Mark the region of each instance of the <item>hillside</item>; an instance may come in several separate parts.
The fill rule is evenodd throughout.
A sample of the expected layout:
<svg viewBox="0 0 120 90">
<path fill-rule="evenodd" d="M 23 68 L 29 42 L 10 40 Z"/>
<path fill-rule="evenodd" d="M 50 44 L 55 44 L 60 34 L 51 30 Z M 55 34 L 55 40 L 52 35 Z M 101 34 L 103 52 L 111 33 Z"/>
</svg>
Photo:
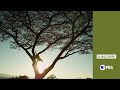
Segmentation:
<svg viewBox="0 0 120 90">
<path fill-rule="evenodd" d="M 13 77 L 17 77 L 14 75 L 12 75 L 0 73 L 0 79 L 7 79 Z"/>
</svg>

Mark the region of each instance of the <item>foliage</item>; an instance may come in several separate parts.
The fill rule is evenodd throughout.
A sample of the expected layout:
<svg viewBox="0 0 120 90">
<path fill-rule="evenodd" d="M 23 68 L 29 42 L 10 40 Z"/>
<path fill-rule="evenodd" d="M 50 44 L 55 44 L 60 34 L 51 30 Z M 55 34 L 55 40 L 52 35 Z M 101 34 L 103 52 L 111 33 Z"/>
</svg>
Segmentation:
<svg viewBox="0 0 120 90">
<path fill-rule="evenodd" d="M 21 76 L 21 75 L 18 77 L 13 77 L 8 79 L 30 79 L 25 75 Z"/>
<path fill-rule="evenodd" d="M 92 15 L 92 12 L 88 11 L 84 12 L 86 11 L 79 12 L 81 11 L 44 11 L 1 11 L 0 14 L 1 18 L 0 19 L 0 39 L 1 41 L 5 41 L 9 39 L 11 42 L 10 41 L 11 48 L 13 48 L 15 49 L 22 46 L 23 47 L 26 49 L 32 49 L 34 45 L 37 46 L 42 45 L 46 45 L 46 48 L 51 48 L 53 47 L 63 49 L 66 44 L 76 35 L 77 35 L 88 22 Z M 84 33 L 73 42 L 67 49 L 67 52 L 69 49 L 69 53 L 77 50 L 80 53 L 90 53 L 90 50 L 92 50 L 92 45 L 93 45 L 91 36 L 90 38 L 89 36 L 91 35 L 92 37 L 92 22 L 91 22 L 85 33 Z M 12 38 L 12 39 L 9 38 L 13 37 Z M 43 51 L 42 49 L 41 52 Z"/>
<path fill-rule="evenodd" d="M 47 79 L 57 79 L 55 75 L 53 74 L 52 74 L 48 76 Z"/>
<path fill-rule="evenodd" d="M 87 54 L 92 53 L 93 47 L 93 31 L 92 33 L 93 26 L 92 15 L 92 11 L 0 11 L 0 41 L 4 42 L 5 41 L 9 40 L 11 48 L 15 49 L 19 48 L 18 49 L 22 48 L 32 60 L 33 64 L 34 71 L 37 77 L 39 73 L 36 67 L 37 63 L 36 59 L 39 59 L 39 54 L 40 54 L 51 48 L 55 49 L 59 49 L 60 51 L 56 57 L 53 62 L 48 68 L 43 71 L 45 72 L 41 75 L 42 79 L 54 66 L 58 60 L 63 59 L 67 57 L 76 53 L 85 54 Z M 38 47 L 39 46 L 45 46 L 45 48 L 40 50 L 36 52 L 36 47 Z"/>
</svg>

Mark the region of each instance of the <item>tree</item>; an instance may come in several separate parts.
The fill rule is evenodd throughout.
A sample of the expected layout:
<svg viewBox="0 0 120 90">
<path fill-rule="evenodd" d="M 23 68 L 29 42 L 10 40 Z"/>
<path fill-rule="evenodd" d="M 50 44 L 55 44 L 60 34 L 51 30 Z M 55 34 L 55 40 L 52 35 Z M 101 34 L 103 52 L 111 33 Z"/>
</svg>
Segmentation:
<svg viewBox="0 0 120 90">
<path fill-rule="evenodd" d="M 93 41 L 92 29 L 93 25 L 92 24 L 92 11 L 1 11 L 0 14 L 0 41 L 3 42 L 9 40 L 11 48 L 15 49 L 20 48 L 21 48 L 25 51 L 32 61 L 32 65 L 34 70 L 35 75 L 35 79 L 43 79 L 49 71 L 51 71 L 55 65 L 58 61 L 76 53 L 84 54 L 88 54 L 92 52 L 93 46 L 93 44 L 92 39 Z M 57 49 L 61 50 L 60 51 L 56 57 L 53 61 L 53 62 L 49 67 L 44 70 L 44 72 L 40 74 L 37 67 L 37 62 L 43 60 L 38 56 L 42 53 L 51 48 Z M 46 46 L 43 50 L 39 50 L 37 53 L 36 47 L 41 46 L 43 45 Z"/>
<path fill-rule="evenodd" d="M 47 79 L 57 79 L 55 75 L 53 74 L 52 74 L 48 76 Z"/>
</svg>

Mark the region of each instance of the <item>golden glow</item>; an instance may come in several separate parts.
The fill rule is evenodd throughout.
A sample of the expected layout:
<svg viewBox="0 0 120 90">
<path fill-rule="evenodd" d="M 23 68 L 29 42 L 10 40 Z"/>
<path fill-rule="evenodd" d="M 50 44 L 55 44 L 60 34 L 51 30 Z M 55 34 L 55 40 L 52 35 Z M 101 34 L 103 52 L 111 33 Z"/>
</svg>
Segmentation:
<svg viewBox="0 0 120 90">
<path fill-rule="evenodd" d="M 44 69 L 46 68 L 46 64 L 43 62 L 38 62 L 38 67 L 39 73 L 43 73 Z"/>
</svg>

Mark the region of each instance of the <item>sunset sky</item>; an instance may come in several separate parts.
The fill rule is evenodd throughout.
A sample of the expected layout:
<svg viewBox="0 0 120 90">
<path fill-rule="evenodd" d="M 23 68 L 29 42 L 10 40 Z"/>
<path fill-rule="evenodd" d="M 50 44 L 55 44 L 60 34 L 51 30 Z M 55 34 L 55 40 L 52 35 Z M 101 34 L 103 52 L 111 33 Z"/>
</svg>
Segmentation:
<svg viewBox="0 0 120 90">
<path fill-rule="evenodd" d="M 86 55 L 75 54 L 73 55 L 68 57 L 57 62 L 54 68 L 47 74 L 45 78 L 52 74 L 54 74 L 57 78 L 62 79 L 70 79 L 87 78 L 93 78 L 93 56 L 92 54 Z M 34 77 L 34 71 L 33 73 L 32 63 L 30 59 L 26 53 L 21 49 L 20 50 L 16 49 L 10 49 L 10 45 L 8 41 L 6 42 L 0 42 L 0 73 L 3 73 L 13 75 L 27 75 L 29 77 Z M 43 60 L 43 64 L 41 61 L 40 63 L 45 67 L 49 66 L 55 58 L 58 53 L 61 51 L 57 50 L 56 50 L 52 49 L 54 50 L 49 50 L 40 55 Z M 42 47 L 38 48 L 35 50 L 40 51 L 38 50 L 44 47 Z M 40 68 L 39 65 L 38 67 Z"/>
</svg>

